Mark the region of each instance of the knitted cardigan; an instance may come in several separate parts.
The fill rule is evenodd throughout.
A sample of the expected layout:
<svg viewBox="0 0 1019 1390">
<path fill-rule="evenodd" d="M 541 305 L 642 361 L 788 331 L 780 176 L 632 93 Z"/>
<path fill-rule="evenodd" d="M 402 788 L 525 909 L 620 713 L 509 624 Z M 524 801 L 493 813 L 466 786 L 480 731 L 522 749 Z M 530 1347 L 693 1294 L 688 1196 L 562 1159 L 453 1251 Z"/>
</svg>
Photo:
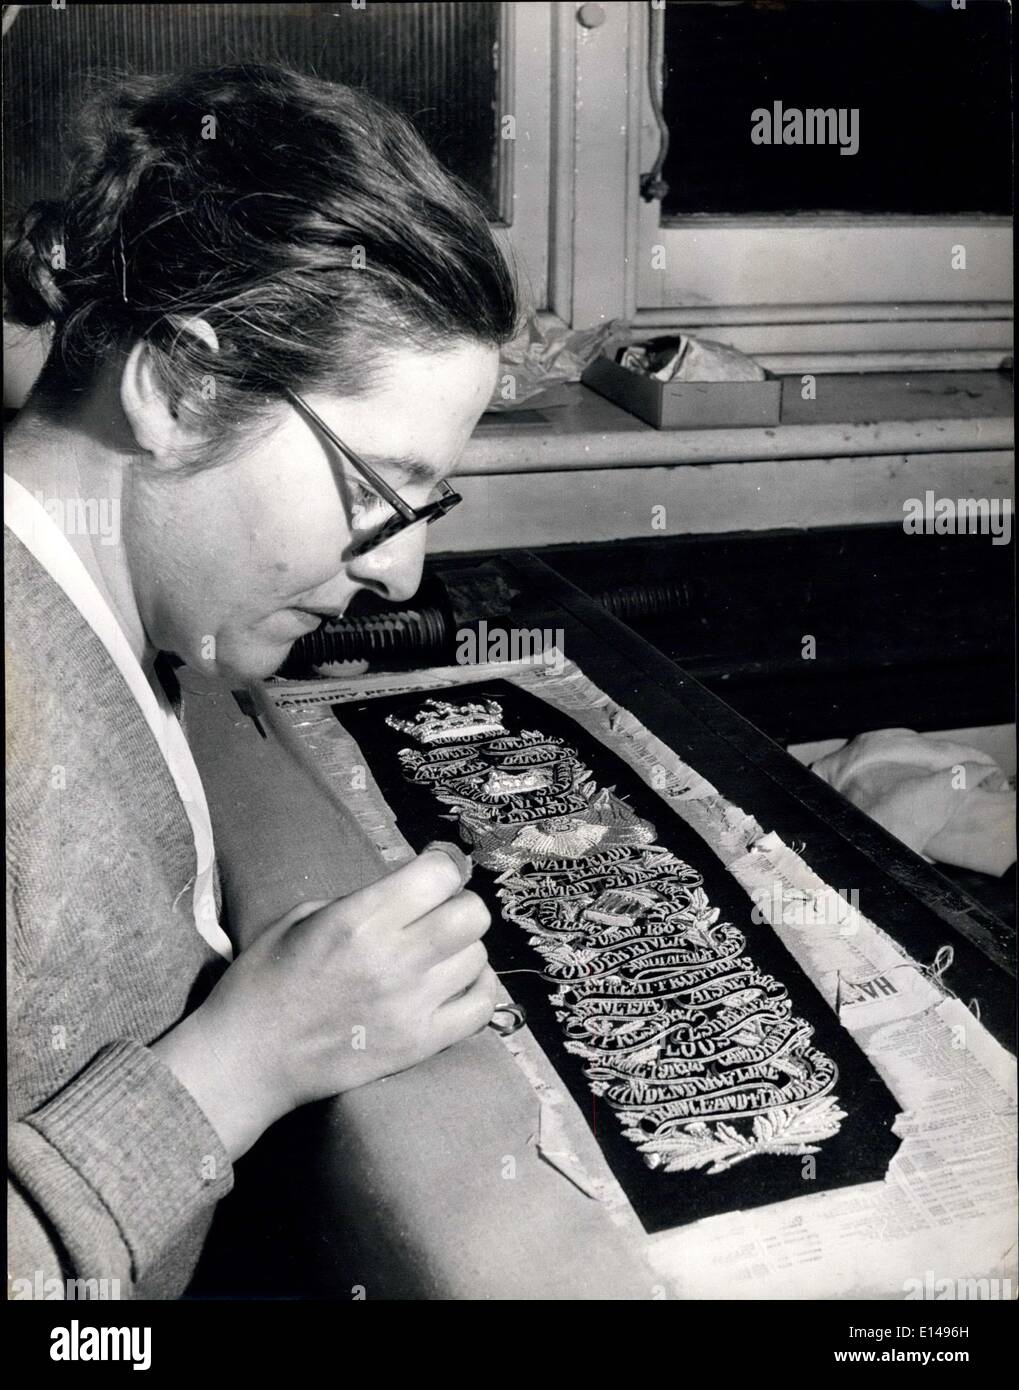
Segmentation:
<svg viewBox="0 0 1019 1390">
<path fill-rule="evenodd" d="M 200 1001 L 225 966 L 195 927 L 191 889 L 196 869 L 192 828 L 146 719 L 102 644 L 65 594 L 14 535 L 5 533 L 7 751 L 8 1133 L 9 1280 L 27 1280 L 53 1297 L 51 1280 L 118 1280 L 120 1297 L 177 1298 L 190 1279 L 217 1202 L 233 1185 L 230 1159 L 199 1105 L 148 1047 Z"/>
</svg>

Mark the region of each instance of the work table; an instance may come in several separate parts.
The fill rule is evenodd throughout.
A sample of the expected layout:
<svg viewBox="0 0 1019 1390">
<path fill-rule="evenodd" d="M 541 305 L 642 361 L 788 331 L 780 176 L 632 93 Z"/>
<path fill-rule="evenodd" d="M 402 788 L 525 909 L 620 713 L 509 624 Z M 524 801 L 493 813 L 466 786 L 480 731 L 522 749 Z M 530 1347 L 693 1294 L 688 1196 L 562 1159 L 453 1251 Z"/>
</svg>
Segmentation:
<svg viewBox="0 0 1019 1390">
<path fill-rule="evenodd" d="M 225 1204 L 194 1292 L 213 1297 L 219 1288 L 273 1295 L 351 1298 L 359 1286 L 372 1298 L 649 1298 L 657 1295 L 638 1251 L 592 1202 L 539 1157 L 533 1147 L 533 1096 L 499 1039 L 487 1031 L 414 1069 L 296 1113 L 271 1131 L 239 1168 L 237 1193 Z M 955 958 L 947 981 L 962 999 L 979 998 L 984 1024 L 1004 1042 L 1011 1039 L 1011 988 L 1007 970 L 1008 934 L 999 923 L 670 661 L 534 557 L 519 554 L 510 563 L 532 602 L 530 621 L 564 633 L 565 648 L 590 678 L 713 783 L 722 795 L 749 810 L 787 843 L 809 845 L 809 862 L 827 883 L 859 886 L 861 906 L 915 959 L 929 963 L 940 945 L 951 942 Z M 261 731 L 224 689 L 210 690 L 195 678 L 185 693 L 189 735 L 207 789 L 226 887 L 248 917 L 265 923 L 296 901 L 348 893 L 383 870 L 377 856 L 342 805 L 270 729 Z M 518 1155 L 517 1181 L 500 1181 L 500 1163 L 507 1153 Z"/>
</svg>

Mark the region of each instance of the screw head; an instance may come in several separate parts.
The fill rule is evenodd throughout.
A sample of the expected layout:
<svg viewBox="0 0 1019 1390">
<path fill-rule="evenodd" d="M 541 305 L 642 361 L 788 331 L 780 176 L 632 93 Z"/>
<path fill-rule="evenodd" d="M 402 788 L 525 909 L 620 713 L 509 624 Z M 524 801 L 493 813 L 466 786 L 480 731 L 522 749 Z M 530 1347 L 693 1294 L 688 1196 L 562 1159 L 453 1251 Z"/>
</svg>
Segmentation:
<svg viewBox="0 0 1019 1390">
<path fill-rule="evenodd" d="M 603 5 L 596 3 L 585 3 L 580 6 L 577 15 L 578 22 L 585 28 L 592 29 L 599 27 L 605 22 L 606 14 Z"/>
</svg>

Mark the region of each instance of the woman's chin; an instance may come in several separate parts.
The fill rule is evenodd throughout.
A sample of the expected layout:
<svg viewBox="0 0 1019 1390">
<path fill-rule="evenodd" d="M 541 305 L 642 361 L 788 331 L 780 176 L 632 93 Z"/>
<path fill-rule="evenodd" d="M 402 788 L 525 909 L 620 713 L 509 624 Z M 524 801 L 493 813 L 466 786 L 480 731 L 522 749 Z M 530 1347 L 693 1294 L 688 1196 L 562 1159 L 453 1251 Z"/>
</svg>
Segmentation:
<svg viewBox="0 0 1019 1390">
<path fill-rule="evenodd" d="M 299 634 L 283 637 L 263 631 L 249 632 L 221 634 L 214 645 L 208 638 L 188 660 L 188 666 L 206 676 L 242 684 L 265 679 L 275 674 L 284 664 Z"/>
</svg>

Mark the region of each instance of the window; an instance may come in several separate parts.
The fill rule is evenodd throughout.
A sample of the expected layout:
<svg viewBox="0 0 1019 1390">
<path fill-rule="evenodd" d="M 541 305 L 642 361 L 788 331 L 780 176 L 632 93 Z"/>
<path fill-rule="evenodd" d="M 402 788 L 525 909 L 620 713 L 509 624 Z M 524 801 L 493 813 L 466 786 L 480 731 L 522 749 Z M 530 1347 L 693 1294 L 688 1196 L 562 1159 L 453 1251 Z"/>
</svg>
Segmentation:
<svg viewBox="0 0 1019 1390">
<path fill-rule="evenodd" d="M 787 371 L 860 367 L 997 366 L 1011 345 L 1010 96 L 1005 69 L 1010 23 L 1008 0 L 843 0 L 514 0 L 503 3 L 367 3 L 364 9 L 336 0 L 332 4 L 25 6 L 4 40 L 5 192 L 12 212 L 59 180 L 61 129 L 90 70 L 114 65 L 147 72 L 247 57 L 272 57 L 368 88 L 407 112 L 441 159 L 482 193 L 532 306 L 578 328 L 620 316 L 648 329 L 680 326 L 727 342 Z M 784 143 L 789 112 L 836 118 L 857 111 L 859 146 L 851 157 L 828 145 Z M 670 135 L 664 201 L 641 198 L 641 179 L 656 163 L 661 141 L 653 97 L 664 77 L 663 113 Z M 781 102 L 783 143 L 752 140 L 753 113 L 774 112 Z"/>
<path fill-rule="evenodd" d="M 663 109 L 672 140 L 663 173 L 669 187 L 661 208 L 665 225 L 691 214 L 793 213 L 827 211 L 866 214 L 1010 213 L 1010 121 L 1009 12 L 1005 3 L 971 0 L 964 11 L 953 11 L 949 3 L 917 3 L 913 0 L 813 0 L 778 4 L 745 0 L 736 4 L 672 3 L 665 9 Z"/>
<path fill-rule="evenodd" d="M 731 343 L 778 370 L 841 369 L 857 366 L 996 366 L 1011 346 L 1010 106 L 1005 69 L 1009 16 L 1006 0 L 970 0 L 962 10 L 942 0 L 672 0 L 664 8 L 635 4 L 630 11 L 630 43 L 638 45 L 642 65 L 660 44 L 664 113 L 671 126 L 665 204 L 638 199 L 627 303 L 639 323 L 674 322 Z M 856 110 L 857 153 L 844 156 L 832 145 L 778 144 L 776 130 L 758 130 L 770 143 L 752 140 L 755 112 L 776 115 L 776 101 L 784 114 L 843 110 L 847 135 Z M 652 167 L 660 144 L 650 85 L 658 78 L 652 61 L 639 114 L 640 171 Z"/>
<path fill-rule="evenodd" d="M 91 69 L 113 69 L 144 73 L 168 72 L 194 65 L 267 58 L 322 77 L 362 86 L 405 113 L 440 159 L 481 193 L 496 220 L 501 218 L 499 164 L 504 142 L 498 139 L 500 7 L 495 3 L 369 4 L 357 10 L 348 4 L 79 5 L 62 10 L 46 5 L 23 8 L 4 43 L 5 196 L 10 208 L 58 191 L 65 164 L 62 131 L 73 118 Z"/>
<path fill-rule="evenodd" d="M 509 244 L 537 308 L 545 308 L 548 226 L 550 11 L 549 1 L 502 4 L 447 0 L 441 3 L 369 3 L 357 8 L 347 0 L 324 4 L 206 4 L 22 6 L 3 40 L 4 195 L 8 216 L 16 216 L 32 200 L 58 192 L 65 169 L 68 130 L 91 72 L 115 70 L 143 73 L 171 72 L 191 65 L 267 59 L 365 88 L 407 114 L 439 159 L 482 194 L 501 237 Z"/>
<path fill-rule="evenodd" d="M 1001 96 L 1002 28 L 1010 23 L 1006 0 L 970 0 L 959 10 L 948 0 L 737 0 L 610 1 L 600 6 L 561 6 L 569 16 L 558 51 L 560 81 L 577 94 L 572 131 L 555 142 L 576 174 L 566 205 L 553 208 L 552 304 L 561 317 L 578 326 L 622 316 L 641 329 L 680 328 L 735 345 L 776 371 L 997 367 L 1011 349 L 1011 228 L 1006 195 L 1009 105 Z M 789 109 L 858 110 L 860 149 L 853 157 L 825 148 L 753 143 L 752 113 L 777 101 Z M 641 197 L 642 177 L 653 170 L 662 145 L 654 98 L 664 74 L 664 114 L 671 120 L 666 203 Z M 915 115 L 910 133 L 897 132 L 899 155 L 864 143 L 888 145 L 889 122 L 932 89 L 952 117 Z M 864 175 L 830 169 L 865 158 Z M 946 54 L 953 52 L 957 71 L 947 94 Z M 877 16 L 884 16 L 886 38 L 876 39 Z M 970 138 L 986 124 L 978 153 Z"/>
</svg>

